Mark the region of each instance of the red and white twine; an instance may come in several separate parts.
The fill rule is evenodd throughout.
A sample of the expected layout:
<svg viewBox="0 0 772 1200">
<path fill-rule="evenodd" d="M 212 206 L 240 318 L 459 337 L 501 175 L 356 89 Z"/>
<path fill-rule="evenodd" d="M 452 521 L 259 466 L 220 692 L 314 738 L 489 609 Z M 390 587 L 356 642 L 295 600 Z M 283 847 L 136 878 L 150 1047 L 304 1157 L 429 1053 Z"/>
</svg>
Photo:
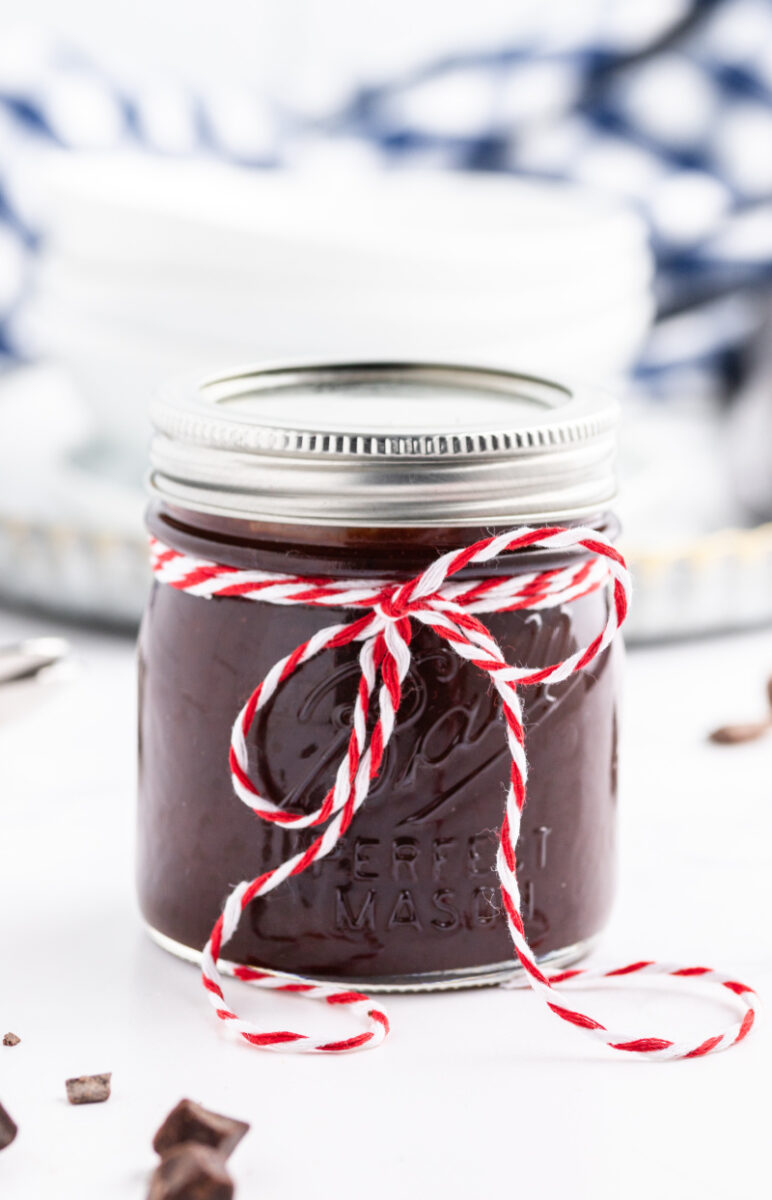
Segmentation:
<svg viewBox="0 0 772 1200">
<path fill-rule="evenodd" d="M 343 1005 L 366 1026 L 363 1032 L 333 1042 L 286 1030 L 265 1031 L 238 1017 L 225 1000 L 217 964 L 247 905 L 328 854 L 350 826 L 377 776 L 399 712 L 403 683 L 410 664 L 412 621 L 431 627 L 455 652 L 487 674 L 498 693 L 512 765 L 496 858 L 502 902 L 515 951 L 528 982 L 557 1016 L 614 1049 L 655 1059 L 690 1058 L 727 1048 L 747 1037 L 755 1018 L 757 999 L 751 988 L 706 966 L 681 967 L 641 960 L 613 970 L 573 969 L 549 973 L 541 970 L 527 941 L 520 910 L 516 849 L 526 795 L 527 765 L 519 687 L 548 681 L 556 683 L 587 667 L 609 646 L 626 616 L 631 584 L 623 558 L 607 539 L 590 528 L 532 528 L 522 527 L 443 555 L 415 579 L 404 583 L 301 577 L 238 569 L 192 557 L 151 540 L 152 565 L 157 581 L 201 598 L 238 597 L 265 603 L 363 610 L 351 621 L 324 627 L 273 666 L 249 697 L 233 725 L 229 760 L 234 791 L 259 819 L 291 829 L 325 827 L 304 850 L 232 890 L 202 954 L 202 979 L 217 1016 L 252 1046 L 283 1051 L 338 1052 L 376 1046 L 390 1029 L 386 1013 L 364 994 L 264 968 L 236 967 L 235 976 L 260 987 L 300 993 L 333 1005 Z M 360 674 L 348 747 L 328 792 L 317 810 L 305 814 L 284 810 L 260 794 L 248 774 L 246 741 L 254 719 L 293 671 L 322 651 L 358 643 Z M 723 1032 L 694 1044 L 612 1030 L 570 1003 L 564 987 L 603 979 L 622 983 L 652 975 L 674 979 L 694 979 L 716 985 L 725 999 L 729 995 L 744 1015 Z M 610 594 L 606 626 L 590 644 L 562 661 L 540 669 L 510 665 L 476 613 L 547 609 L 567 603 L 605 586 Z M 459 571 L 526 548 L 575 552 L 577 563 L 559 569 L 472 581 L 454 579 Z"/>
</svg>

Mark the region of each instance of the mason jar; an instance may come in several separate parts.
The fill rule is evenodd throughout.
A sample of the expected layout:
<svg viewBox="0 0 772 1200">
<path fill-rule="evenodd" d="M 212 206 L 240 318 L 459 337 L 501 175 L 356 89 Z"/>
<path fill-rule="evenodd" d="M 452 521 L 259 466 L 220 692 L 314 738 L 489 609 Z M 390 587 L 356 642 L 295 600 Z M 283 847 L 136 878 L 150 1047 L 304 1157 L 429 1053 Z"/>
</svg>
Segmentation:
<svg viewBox="0 0 772 1200">
<path fill-rule="evenodd" d="M 173 550 L 231 567 L 316 578 L 409 580 L 444 552 L 522 525 L 583 524 L 614 537 L 616 407 L 603 395 L 550 380 L 477 367 L 414 362 L 273 366 L 235 371 L 173 389 L 155 406 L 147 525 L 151 535 Z M 225 965 L 248 964 L 380 989 L 418 989 L 500 981 L 517 970 L 498 890 L 494 862 L 510 762 L 496 693 L 488 679 L 423 626 L 416 629 L 395 731 L 369 796 L 333 852 L 249 905 L 224 953 Z M 229 767 L 230 726 L 252 690 L 277 661 L 326 625 L 352 618 L 346 609 L 255 602 L 238 596 L 204 598 L 154 581 L 141 627 L 138 888 L 143 917 L 155 941 L 187 959 L 198 957 L 230 891 L 309 845 L 310 834 L 259 821 L 233 792 Z M 614 888 L 619 640 L 586 669 L 566 680 L 522 689 L 529 786 L 518 848 L 518 872 L 526 934 L 539 960 L 567 964 L 586 953 L 606 921 Z M 263 797 L 295 811 L 318 807 L 346 750 L 359 672 L 355 645 L 320 653 L 294 672 L 259 713 L 246 740 L 250 775 Z M 562 660 L 599 634 L 608 613 L 605 589 L 554 608 L 485 614 L 483 620 L 511 663 L 538 668 Z M 567 565 L 569 556 L 543 550 L 522 550 L 465 572 L 472 579 L 524 574 Z"/>
</svg>

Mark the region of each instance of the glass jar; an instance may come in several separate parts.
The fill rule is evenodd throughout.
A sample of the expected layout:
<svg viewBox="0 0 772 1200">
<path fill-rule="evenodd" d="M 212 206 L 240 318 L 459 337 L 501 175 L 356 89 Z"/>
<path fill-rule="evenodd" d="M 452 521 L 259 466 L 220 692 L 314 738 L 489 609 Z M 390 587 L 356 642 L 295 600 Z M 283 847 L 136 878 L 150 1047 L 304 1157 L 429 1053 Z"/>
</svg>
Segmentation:
<svg viewBox="0 0 772 1200">
<path fill-rule="evenodd" d="M 583 523 L 612 536 L 616 410 L 606 397 L 507 372 L 443 365 L 379 363 L 254 369 L 219 377 L 166 397 L 156 409 L 148 530 L 172 549 L 235 567 L 313 577 L 410 579 L 443 552 L 523 524 Z M 496 981 L 517 970 L 499 901 L 494 859 L 510 763 L 496 695 L 486 678 L 423 626 L 412 638 L 413 656 L 392 741 L 370 795 L 334 852 L 250 905 L 226 951 L 227 960 L 375 987 L 421 988 Z M 260 822 L 233 793 L 228 763 L 231 724 L 253 688 L 276 661 L 324 626 L 352 617 L 346 610 L 274 605 L 229 596 L 206 599 L 154 582 L 140 633 L 139 897 L 145 921 L 156 941 L 187 958 L 199 954 L 230 890 L 308 845 L 310 834 Z M 523 689 L 529 782 L 517 860 L 527 935 L 538 958 L 564 964 L 581 957 L 607 919 L 613 893 L 617 757 L 618 644 L 612 645 L 590 668 L 561 683 Z M 356 647 L 345 646 L 314 657 L 291 676 L 257 717 L 248 739 L 250 774 L 263 796 L 297 811 L 318 806 L 346 749 L 359 671 Z M 486 614 L 483 620 L 511 662 L 540 668 L 591 642 L 606 620 L 608 596 L 599 590 L 555 609 Z M 530 572 L 567 564 L 568 557 L 541 550 L 515 553 L 471 572 L 472 577 Z"/>
</svg>

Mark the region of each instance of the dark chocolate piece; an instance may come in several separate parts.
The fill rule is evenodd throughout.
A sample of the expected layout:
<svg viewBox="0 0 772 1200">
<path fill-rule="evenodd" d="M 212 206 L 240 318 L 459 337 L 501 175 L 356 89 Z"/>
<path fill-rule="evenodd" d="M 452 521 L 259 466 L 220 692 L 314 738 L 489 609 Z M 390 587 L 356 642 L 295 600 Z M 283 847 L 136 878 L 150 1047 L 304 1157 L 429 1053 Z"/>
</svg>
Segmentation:
<svg viewBox="0 0 772 1200">
<path fill-rule="evenodd" d="M 111 1091 L 111 1073 L 84 1076 L 68 1079 L 66 1085 L 67 1098 L 70 1103 L 75 1105 L 105 1102 L 110 1097 Z"/>
<path fill-rule="evenodd" d="M 13 1142 L 17 1134 L 18 1130 L 17 1126 L 13 1120 L 0 1103 L 0 1150 L 4 1149 Z"/>
<path fill-rule="evenodd" d="M 222 1155 L 214 1148 L 195 1142 L 188 1142 L 172 1148 L 152 1174 L 147 1200 L 232 1200 L 234 1189 L 233 1181 L 228 1172 Z"/>
<path fill-rule="evenodd" d="M 250 1128 L 248 1123 L 227 1117 L 209 1110 L 189 1099 L 183 1099 L 170 1112 L 158 1130 L 153 1141 L 153 1147 L 159 1155 L 163 1156 L 181 1144 L 198 1143 L 216 1149 L 223 1158 L 227 1158 Z"/>
<path fill-rule="evenodd" d="M 770 730 L 771 726 L 769 720 L 762 722 L 745 723 L 723 726 L 710 733 L 709 740 L 717 744 L 738 744 L 758 739 Z"/>
<path fill-rule="evenodd" d="M 3 1045 L 11 1047 L 19 1044 L 21 1040 L 18 1035 L 12 1032 L 8 1032 L 2 1037 Z"/>
</svg>

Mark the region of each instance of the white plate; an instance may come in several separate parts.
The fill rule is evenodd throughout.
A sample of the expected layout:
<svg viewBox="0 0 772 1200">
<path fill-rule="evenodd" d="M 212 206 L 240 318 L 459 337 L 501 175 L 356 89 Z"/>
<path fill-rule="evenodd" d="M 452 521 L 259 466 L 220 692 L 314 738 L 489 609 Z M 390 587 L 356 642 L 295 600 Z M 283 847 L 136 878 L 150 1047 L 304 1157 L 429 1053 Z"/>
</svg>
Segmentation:
<svg viewBox="0 0 772 1200">
<path fill-rule="evenodd" d="M 334 271 L 319 271 L 295 254 L 275 271 L 261 264 L 252 275 L 191 268 L 185 274 L 155 267 L 131 271 L 77 263 L 56 252 L 43 256 L 31 281 L 38 295 L 81 311 L 171 328 L 182 327 L 239 334 L 262 311 L 299 309 L 313 314 L 333 306 L 343 314 L 349 309 L 368 312 L 372 318 L 388 322 L 394 314 L 429 323 L 475 319 L 498 325 L 504 321 L 525 323 L 550 322 L 553 326 L 562 320 L 636 302 L 649 293 L 652 275 L 651 259 L 645 253 L 623 261 L 625 265 L 602 263 L 590 274 L 564 270 L 527 279 L 520 271 L 476 277 L 460 264 L 449 263 L 442 277 L 408 261 L 381 263 L 367 274 L 354 274 L 341 262 Z"/>
<path fill-rule="evenodd" d="M 53 217 L 45 248 L 55 271 L 97 282 L 125 281 L 129 289 L 138 286 L 205 287 L 208 280 L 237 292 L 260 285 L 270 292 L 334 286 L 368 287 L 376 280 L 381 288 L 440 292 L 447 287 L 502 295 L 523 294 L 534 289 L 553 292 L 553 300 L 561 300 L 557 288 L 585 286 L 592 295 L 600 287 L 618 290 L 648 283 L 653 259 L 644 238 L 631 243 L 603 245 L 578 233 L 562 246 L 535 233 L 526 243 L 503 231 L 484 248 L 476 246 L 473 228 L 461 227 L 443 244 L 417 246 L 384 237 L 383 227 L 372 229 L 369 241 L 346 241 L 338 227 L 322 230 L 312 240 L 304 227 L 278 234 L 268 231 L 260 238 L 235 229 L 221 231 L 233 253 L 194 231 L 195 241 L 174 259 L 169 238 L 162 236 L 143 247 L 133 245 L 131 255 L 123 253 L 128 235 L 118 220 L 111 223 L 109 245 L 93 247 L 83 236 L 71 246 Z"/>
<path fill-rule="evenodd" d="M 621 257 L 646 245 L 645 226 L 626 206 L 575 186 L 556 182 L 535 183 L 510 176 L 417 171 L 385 171 L 335 177 L 304 173 L 251 171 L 207 162 L 182 162 L 127 155 L 95 157 L 63 156 L 37 164 L 18 184 L 27 205 L 35 203 L 58 245 L 82 255 L 118 263 L 142 260 L 185 263 L 191 258 L 240 266 L 245 257 L 259 264 L 261 253 L 286 240 L 295 248 L 322 249 L 332 269 L 341 253 L 403 255 L 442 265 L 450 252 L 473 267 L 483 261 L 496 263 L 500 269 L 569 258 L 586 264 Z"/>
<path fill-rule="evenodd" d="M 259 346 L 262 339 L 290 335 L 299 347 L 306 336 L 315 337 L 326 328 L 352 328 L 352 337 L 368 323 L 382 341 L 407 325 L 432 340 L 445 335 L 451 345 L 468 344 L 470 354 L 476 343 L 549 332 L 558 337 L 577 327 L 586 328 L 606 322 L 610 314 L 632 314 L 651 309 L 646 277 L 642 275 L 636 286 L 616 289 L 580 287 L 493 294 L 460 286 L 439 292 L 415 289 L 396 292 L 380 287 L 376 278 L 360 289 L 340 284 L 274 291 L 261 282 L 239 291 L 213 278 L 200 288 L 172 286 L 163 279 L 154 287 L 130 289 L 123 280 L 107 281 L 99 287 L 46 270 L 36 276 L 36 296 L 27 303 L 33 313 L 41 307 L 46 325 L 52 329 L 63 320 L 67 327 L 104 328 L 120 326 L 122 330 L 168 337 L 170 342 L 195 340 Z"/>
</svg>

